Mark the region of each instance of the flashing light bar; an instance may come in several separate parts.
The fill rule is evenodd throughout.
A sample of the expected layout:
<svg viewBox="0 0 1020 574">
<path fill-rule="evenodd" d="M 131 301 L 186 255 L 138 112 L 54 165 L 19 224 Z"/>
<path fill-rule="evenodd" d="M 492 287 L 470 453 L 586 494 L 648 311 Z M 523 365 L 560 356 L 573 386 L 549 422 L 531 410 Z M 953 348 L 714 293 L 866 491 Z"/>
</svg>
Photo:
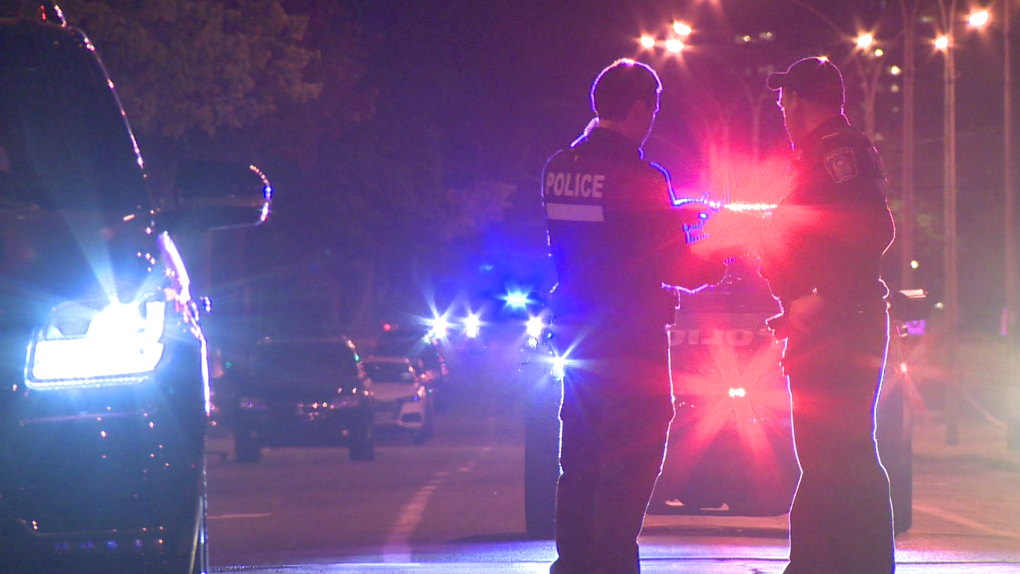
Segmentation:
<svg viewBox="0 0 1020 574">
<path fill-rule="evenodd" d="M 528 301 L 528 294 L 520 291 L 508 292 L 505 299 L 508 306 L 520 309 L 526 308 Z"/>
</svg>

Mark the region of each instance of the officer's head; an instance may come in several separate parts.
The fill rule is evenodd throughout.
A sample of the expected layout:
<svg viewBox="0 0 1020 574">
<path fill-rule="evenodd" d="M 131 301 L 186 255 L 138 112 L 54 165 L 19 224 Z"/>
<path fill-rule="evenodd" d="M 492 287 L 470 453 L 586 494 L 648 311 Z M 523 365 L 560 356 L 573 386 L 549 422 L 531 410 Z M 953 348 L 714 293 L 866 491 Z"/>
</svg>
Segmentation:
<svg viewBox="0 0 1020 574">
<path fill-rule="evenodd" d="M 658 76 L 649 66 L 629 59 L 620 59 L 606 68 L 598 75 L 591 88 L 591 101 L 592 109 L 598 117 L 600 126 L 615 129 L 642 143 L 649 134 L 659 107 L 659 96 L 662 86 Z"/>
<path fill-rule="evenodd" d="M 841 73 L 835 65 L 825 58 L 813 57 L 799 60 L 790 66 L 786 72 L 774 73 L 767 78 L 767 85 L 770 89 L 780 91 L 779 104 L 783 111 L 787 129 L 791 137 L 795 142 L 822 121 L 832 116 L 841 114 L 844 102 L 844 86 Z"/>
</svg>

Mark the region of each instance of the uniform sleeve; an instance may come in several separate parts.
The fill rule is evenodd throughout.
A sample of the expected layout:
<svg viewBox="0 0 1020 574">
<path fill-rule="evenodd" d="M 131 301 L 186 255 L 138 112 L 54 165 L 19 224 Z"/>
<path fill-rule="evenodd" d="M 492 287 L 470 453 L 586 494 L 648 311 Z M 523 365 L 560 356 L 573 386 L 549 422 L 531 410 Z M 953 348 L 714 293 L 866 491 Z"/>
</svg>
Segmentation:
<svg viewBox="0 0 1020 574">
<path fill-rule="evenodd" d="M 821 163 L 811 175 L 810 183 L 797 189 L 791 201 L 782 203 L 773 215 L 772 246 L 762 271 L 776 295 L 785 300 L 794 299 L 816 288 L 833 293 L 853 291 L 856 283 L 871 275 L 877 276 L 881 257 L 893 240 L 894 228 L 884 195 L 885 178 L 880 159 L 872 146 L 855 141 L 838 141 L 823 152 Z"/>
<path fill-rule="evenodd" d="M 697 210 L 682 209 L 674 205 L 668 177 L 664 170 L 653 166 L 648 175 L 649 181 L 645 187 L 648 195 L 644 200 L 647 204 L 645 219 L 652 242 L 649 246 L 648 264 L 652 266 L 659 281 L 665 284 L 691 289 L 720 281 L 726 268 L 721 258 L 714 260 L 708 256 L 695 255 L 688 244 L 687 228 L 698 223 Z"/>
</svg>

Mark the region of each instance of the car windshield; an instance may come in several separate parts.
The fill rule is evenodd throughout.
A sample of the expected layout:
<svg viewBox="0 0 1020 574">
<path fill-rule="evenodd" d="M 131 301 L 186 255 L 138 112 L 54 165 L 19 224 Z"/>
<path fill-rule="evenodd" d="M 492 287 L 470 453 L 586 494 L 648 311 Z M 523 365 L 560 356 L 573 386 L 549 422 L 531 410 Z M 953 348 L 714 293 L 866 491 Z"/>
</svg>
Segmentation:
<svg viewBox="0 0 1020 574">
<path fill-rule="evenodd" d="M 256 352 L 252 366 L 259 374 L 269 378 L 286 377 L 295 374 L 308 372 L 344 376 L 351 376 L 357 374 L 357 363 L 356 354 L 348 347 L 340 342 L 288 342 L 262 345 Z"/>
<path fill-rule="evenodd" d="M 68 49 L 79 39 L 59 34 L 54 42 L 39 42 L 27 46 L 23 35 L 12 33 L 0 36 L 0 207 L 34 207 L 46 209 L 84 209 L 120 213 L 135 213 L 149 203 L 138 154 L 117 102 L 107 85 L 108 80 L 96 61 L 81 62 L 81 52 Z"/>
<path fill-rule="evenodd" d="M 414 375 L 406 363 L 380 362 L 375 362 L 369 361 L 364 364 L 365 371 L 372 381 L 378 383 L 400 383 L 413 384 L 415 381 Z"/>
<path fill-rule="evenodd" d="M 425 367 L 432 369 L 437 369 L 441 367 L 442 361 L 438 351 L 425 337 L 425 333 L 403 332 L 392 331 L 380 337 L 375 348 L 375 354 L 380 355 L 389 355 L 404 356 L 416 360 L 421 360 Z"/>
</svg>

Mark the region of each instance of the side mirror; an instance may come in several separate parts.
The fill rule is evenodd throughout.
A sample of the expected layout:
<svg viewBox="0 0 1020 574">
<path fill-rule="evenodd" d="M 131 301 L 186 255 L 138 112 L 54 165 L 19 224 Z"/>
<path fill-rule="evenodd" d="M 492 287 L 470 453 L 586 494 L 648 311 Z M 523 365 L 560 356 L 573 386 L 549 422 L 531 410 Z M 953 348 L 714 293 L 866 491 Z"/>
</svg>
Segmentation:
<svg viewBox="0 0 1020 574">
<path fill-rule="evenodd" d="M 177 210 L 171 217 L 175 225 L 191 229 L 217 229 L 258 225 L 266 220 L 270 211 L 273 189 L 268 179 L 256 166 L 240 163 L 199 161 L 182 163 L 178 168 L 175 180 L 174 191 Z"/>
<path fill-rule="evenodd" d="M 928 297 L 928 295 L 923 289 L 912 289 L 892 292 L 890 299 L 890 313 L 892 317 L 901 321 L 908 322 L 924 320 L 928 318 L 932 308 L 932 304 Z"/>
</svg>

